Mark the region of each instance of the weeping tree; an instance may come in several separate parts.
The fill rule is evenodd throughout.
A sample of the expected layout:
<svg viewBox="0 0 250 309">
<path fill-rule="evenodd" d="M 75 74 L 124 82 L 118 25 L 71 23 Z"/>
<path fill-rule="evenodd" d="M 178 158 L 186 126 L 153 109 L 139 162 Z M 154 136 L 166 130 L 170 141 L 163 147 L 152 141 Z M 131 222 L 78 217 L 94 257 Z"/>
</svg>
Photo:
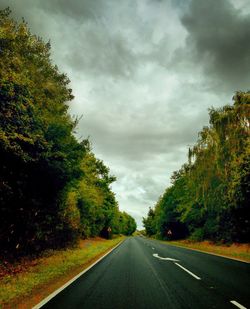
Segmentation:
<svg viewBox="0 0 250 309">
<path fill-rule="evenodd" d="M 249 138 L 250 128 L 250 92 L 237 92 L 234 97 L 234 104 L 217 109 L 211 108 L 209 112 L 210 118 L 210 124 L 199 133 L 197 143 L 188 151 L 188 161 L 179 171 L 175 172 L 172 178 L 172 185 L 159 200 L 155 209 L 156 215 L 152 223 L 156 228 L 156 232 L 163 237 L 167 226 L 170 226 L 171 220 L 184 224 L 192 238 L 199 240 L 205 239 L 245 242 L 249 241 L 250 229 L 249 230 L 250 214 L 249 204 L 250 196 L 250 142 Z"/>
</svg>

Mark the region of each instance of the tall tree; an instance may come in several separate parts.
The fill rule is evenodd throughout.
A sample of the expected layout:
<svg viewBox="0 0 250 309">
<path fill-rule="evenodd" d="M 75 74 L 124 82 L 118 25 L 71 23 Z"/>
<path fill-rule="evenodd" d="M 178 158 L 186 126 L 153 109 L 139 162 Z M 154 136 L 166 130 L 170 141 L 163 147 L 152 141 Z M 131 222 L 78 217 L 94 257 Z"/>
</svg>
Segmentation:
<svg viewBox="0 0 250 309">
<path fill-rule="evenodd" d="M 50 58 L 50 45 L 45 43 L 39 38 L 31 34 L 25 22 L 18 24 L 9 18 L 10 10 L 0 11 L 0 95 L 0 140 L 1 162 L 1 184 L 0 188 L 1 204 L 1 218 L 4 218 L 0 233 L 2 242 L 2 249 L 30 251 L 35 249 L 39 250 L 43 247 L 63 241 L 60 231 L 59 207 L 58 202 L 61 192 L 66 184 L 80 175 L 80 159 L 84 152 L 84 147 L 78 143 L 72 133 L 75 124 L 67 114 L 67 102 L 73 98 L 67 77 L 59 72 L 56 66 L 52 65 Z"/>
<path fill-rule="evenodd" d="M 178 234 L 185 225 L 191 237 L 196 240 L 209 239 L 216 240 L 245 242 L 249 241 L 250 229 L 249 225 L 250 219 L 249 197 L 250 191 L 250 141 L 249 137 L 250 129 L 250 92 L 237 92 L 234 97 L 234 104 L 217 109 L 211 108 L 209 112 L 210 118 L 210 125 L 201 130 L 197 143 L 188 152 L 188 162 L 177 172 L 172 176 L 172 185 L 159 200 L 156 206 L 154 219 L 150 214 L 144 223 L 146 231 L 148 222 L 157 229 L 153 232 L 164 238 L 164 230 L 173 224 L 178 227 Z"/>
</svg>

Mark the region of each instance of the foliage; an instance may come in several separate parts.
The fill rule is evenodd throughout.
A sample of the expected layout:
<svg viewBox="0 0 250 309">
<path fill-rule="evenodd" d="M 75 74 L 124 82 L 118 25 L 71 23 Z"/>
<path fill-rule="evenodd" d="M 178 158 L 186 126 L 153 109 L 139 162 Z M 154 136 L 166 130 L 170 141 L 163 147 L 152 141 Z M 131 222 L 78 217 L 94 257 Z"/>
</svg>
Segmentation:
<svg viewBox="0 0 250 309">
<path fill-rule="evenodd" d="M 154 216 L 153 221 L 151 216 L 144 220 L 144 226 L 149 236 L 153 233 L 147 229 L 147 221 L 152 220 L 151 225 L 155 227 L 153 234 L 157 234 L 164 239 L 167 229 L 172 231 L 171 239 L 183 238 L 188 235 L 195 240 L 201 240 L 205 239 L 243 242 L 248 242 L 250 233 L 250 211 L 249 207 L 250 193 L 250 142 L 249 138 L 250 124 L 250 92 L 237 92 L 234 97 L 234 102 L 233 106 L 227 105 L 218 109 L 211 108 L 209 112 L 210 118 L 210 125 L 206 127 L 200 132 L 197 143 L 189 150 L 187 163 L 178 171 L 172 175 L 172 186 L 166 190 L 163 196 L 159 199 L 153 212 Z"/>
<path fill-rule="evenodd" d="M 125 212 L 121 212 L 117 215 L 119 215 L 119 220 L 117 225 L 117 229 L 119 232 L 119 233 L 130 236 L 131 235 L 136 231 L 136 223 L 133 217 L 132 217 L 127 213 Z"/>
<path fill-rule="evenodd" d="M 143 218 L 143 224 L 145 228 L 146 233 L 148 236 L 152 236 L 152 235 L 156 234 L 155 219 L 155 211 L 151 208 L 150 207 L 148 213 L 147 218 Z"/>
<path fill-rule="evenodd" d="M 69 87 L 69 80 L 65 74 L 60 73 L 57 67 L 52 64 L 50 57 L 50 43 L 45 44 L 41 38 L 31 34 L 25 22 L 17 23 L 10 18 L 10 9 L 0 11 L 0 159 L 1 163 L 0 172 L 0 199 L 1 207 L 0 214 L 2 221 L 0 229 L 1 249 L 5 255 L 10 254 L 14 257 L 23 254 L 29 254 L 49 248 L 56 248 L 66 246 L 75 242 L 82 235 L 86 237 L 104 234 L 108 227 L 112 227 L 119 212 L 115 197 L 109 186 L 116 178 L 109 175 L 109 169 L 91 153 L 88 140 L 78 141 L 73 134 L 78 121 L 70 118 L 67 112 L 69 101 L 73 99 L 72 91 Z"/>
</svg>

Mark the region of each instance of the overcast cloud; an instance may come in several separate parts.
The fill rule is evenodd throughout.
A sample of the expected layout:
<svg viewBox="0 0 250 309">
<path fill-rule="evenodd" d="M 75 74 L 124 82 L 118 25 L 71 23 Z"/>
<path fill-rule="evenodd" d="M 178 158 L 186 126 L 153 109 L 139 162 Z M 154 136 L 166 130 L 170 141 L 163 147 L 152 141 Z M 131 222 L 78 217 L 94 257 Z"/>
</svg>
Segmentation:
<svg viewBox="0 0 250 309">
<path fill-rule="evenodd" d="M 78 136 L 85 138 L 90 136 L 95 154 L 105 162 L 118 179 L 112 187 L 116 194 L 121 208 L 135 217 L 140 229 L 142 216 L 146 215 L 149 206 L 153 206 L 168 185 L 172 172 L 180 168 L 185 161 L 188 147 L 196 141 L 198 132 L 208 121 L 207 109 L 212 106 L 218 107 L 230 102 L 235 90 L 249 90 L 250 80 L 250 4 L 248 0 L 108 0 L 21 0 L 0 0 L 0 9 L 10 6 L 15 18 L 25 17 L 33 33 L 51 41 L 53 61 L 69 76 L 75 99 L 70 105 L 70 114 L 83 116 L 78 128 Z"/>
</svg>

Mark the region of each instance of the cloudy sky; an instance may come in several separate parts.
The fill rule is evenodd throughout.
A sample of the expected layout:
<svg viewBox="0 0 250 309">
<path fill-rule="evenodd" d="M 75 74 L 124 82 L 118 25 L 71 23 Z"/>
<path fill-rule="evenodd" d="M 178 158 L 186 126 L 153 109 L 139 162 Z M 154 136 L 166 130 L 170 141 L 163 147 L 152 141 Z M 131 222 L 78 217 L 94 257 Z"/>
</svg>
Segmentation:
<svg viewBox="0 0 250 309">
<path fill-rule="evenodd" d="M 95 154 L 109 166 L 112 174 L 117 175 L 117 182 L 112 186 L 121 208 L 135 217 L 140 229 L 142 216 L 146 216 L 149 206 L 153 206 L 168 185 L 172 172 L 180 168 L 185 161 L 188 147 L 196 141 L 198 131 L 208 123 L 208 107 L 218 107 L 230 102 L 235 90 L 250 90 L 250 0 L 81 0 L 0 0 L 0 8 L 10 7 L 15 18 L 24 17 L 34 34 L 41 36 L 46 41 L 51 40 L 53 62 L 58 65 L 61 71 L 66 72 L 70 79 L 75 98 L 70 107 L 70 114 L 83 116 L 78 128 L 78 136 L 83 138 L 90 137 Z"/>
</svg>

